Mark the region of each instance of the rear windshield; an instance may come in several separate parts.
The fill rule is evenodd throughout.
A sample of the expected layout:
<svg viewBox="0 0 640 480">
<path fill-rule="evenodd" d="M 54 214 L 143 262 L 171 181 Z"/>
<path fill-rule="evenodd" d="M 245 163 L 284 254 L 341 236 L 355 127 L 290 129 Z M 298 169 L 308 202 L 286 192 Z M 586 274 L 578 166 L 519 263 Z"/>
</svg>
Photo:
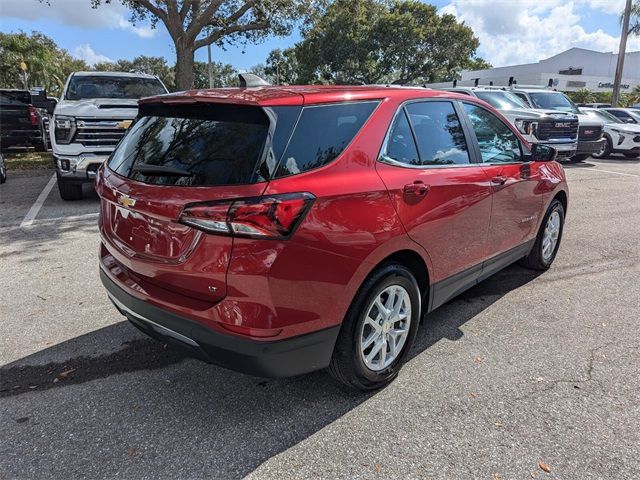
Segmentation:
<svg viewBox="0 0 640 480">
<path fill-rule="evenodd" d="M 27 91 L 12 91 L 2 90 L 0 93 L 0 105 L 11 106 L 20 106 L 27 105 L 31 104 L 31 94 Z"/>
<path fill-rule="evenodd" d="M 134 124 L 113 153 L 108 163 L 110 169 L 123 176 L 149 184 L 184 186 L 210 186 L 248 184 L 267 180 L 274 177 L 299 173 L 324 165 L 337 157 L 350 142 L 379 102 L 357 103 L 302 107 L 295 106 L 262 108 L 250 106 L 215 104 L 192 106 L 165 106 L 161 104 L 143 104 L 140 111 L 141 117 Z"/>
<path fill-rule="evenodd" d="M 68 100 L 75 100 L 101 98 L 126 99 L 135 99 L 167 93 L 161 82 L 154 78 L 136 77 L 106 76 L 102 75 L 98 76 L 75 75 L 70 79 L 65 98 Z"/>
</svg>

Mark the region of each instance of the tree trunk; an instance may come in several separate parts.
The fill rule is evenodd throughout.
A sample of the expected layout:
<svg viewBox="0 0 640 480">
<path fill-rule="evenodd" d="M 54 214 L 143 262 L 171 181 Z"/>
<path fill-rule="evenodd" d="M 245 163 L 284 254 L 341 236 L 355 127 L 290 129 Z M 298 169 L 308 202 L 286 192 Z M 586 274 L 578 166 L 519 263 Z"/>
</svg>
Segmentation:
<svg viewBox="0 0 640 480">
<path fill-rule="evenodd" d="M 177 56 L 175 80 L 176 82 L 176 89 L 179 91 L 192 89 L 194 82 L 194 51 L 193 49 L 181 44 L 181 42 L 176 42 L 176 52 Z"/>
</svg>

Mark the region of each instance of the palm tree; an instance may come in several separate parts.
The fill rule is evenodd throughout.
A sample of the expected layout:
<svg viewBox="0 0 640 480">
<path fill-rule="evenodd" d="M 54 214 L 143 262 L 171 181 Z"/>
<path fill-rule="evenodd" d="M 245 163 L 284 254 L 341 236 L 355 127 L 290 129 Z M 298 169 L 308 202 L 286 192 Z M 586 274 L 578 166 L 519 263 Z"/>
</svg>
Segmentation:
<svg viewBox="0 0 640 480">
<path fill-rule="evenodd" d="M 631 7 L 629 23 L 629 34 L 631 35 L 640 36 L 640 0 L 635 0 Z"/>
<path fill-rule="evenodd" d="M 574 94 L 571 95 L 572 100 L 577 103 L 589 103 L 593 102 L 594 97 L 593 92 L 586 88 L 582 88 L 572 93 Z"/>
</svg>

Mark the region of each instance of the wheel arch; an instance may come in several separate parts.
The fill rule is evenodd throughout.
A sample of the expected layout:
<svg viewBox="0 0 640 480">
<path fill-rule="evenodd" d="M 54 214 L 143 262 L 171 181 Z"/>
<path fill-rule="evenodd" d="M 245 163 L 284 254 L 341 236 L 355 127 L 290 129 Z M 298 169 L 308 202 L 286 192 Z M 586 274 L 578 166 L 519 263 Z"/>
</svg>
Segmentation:
<svg viewBox="0 0 640 480">
<path fill-rule="evenodd" d="M 566 215 L 568 204 L 568 198 L 567 193 L 563 190 L 559 190 L 554 196 L 552 200 L 559 200 L 563 206 L 564 212 L 565 210 L 565 215 Z"/>
</svg>

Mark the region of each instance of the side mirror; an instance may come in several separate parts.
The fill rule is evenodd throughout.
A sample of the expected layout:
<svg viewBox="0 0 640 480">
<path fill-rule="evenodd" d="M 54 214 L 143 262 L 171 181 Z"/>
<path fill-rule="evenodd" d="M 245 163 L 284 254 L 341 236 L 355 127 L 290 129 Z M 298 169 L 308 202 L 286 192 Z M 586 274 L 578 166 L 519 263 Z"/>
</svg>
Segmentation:
<svg viewBox="0 0 640 480">
<path fill-rule="evenodd" d="M 554 148 L 547 145 L 535 143 L 531 148 L 531 155 L 530 157 L 531 161 L 540 162 L 550 162 L 555 160 L 557 156 L 557 150 Z"/>
<path fill-rule="evenodd" d="M 53 115 L 55 108 L 57 104 L 57 100 L 50 98 L 47 103 L 46 108 L 46 110 L 49 115 Z"/>
</svg>

